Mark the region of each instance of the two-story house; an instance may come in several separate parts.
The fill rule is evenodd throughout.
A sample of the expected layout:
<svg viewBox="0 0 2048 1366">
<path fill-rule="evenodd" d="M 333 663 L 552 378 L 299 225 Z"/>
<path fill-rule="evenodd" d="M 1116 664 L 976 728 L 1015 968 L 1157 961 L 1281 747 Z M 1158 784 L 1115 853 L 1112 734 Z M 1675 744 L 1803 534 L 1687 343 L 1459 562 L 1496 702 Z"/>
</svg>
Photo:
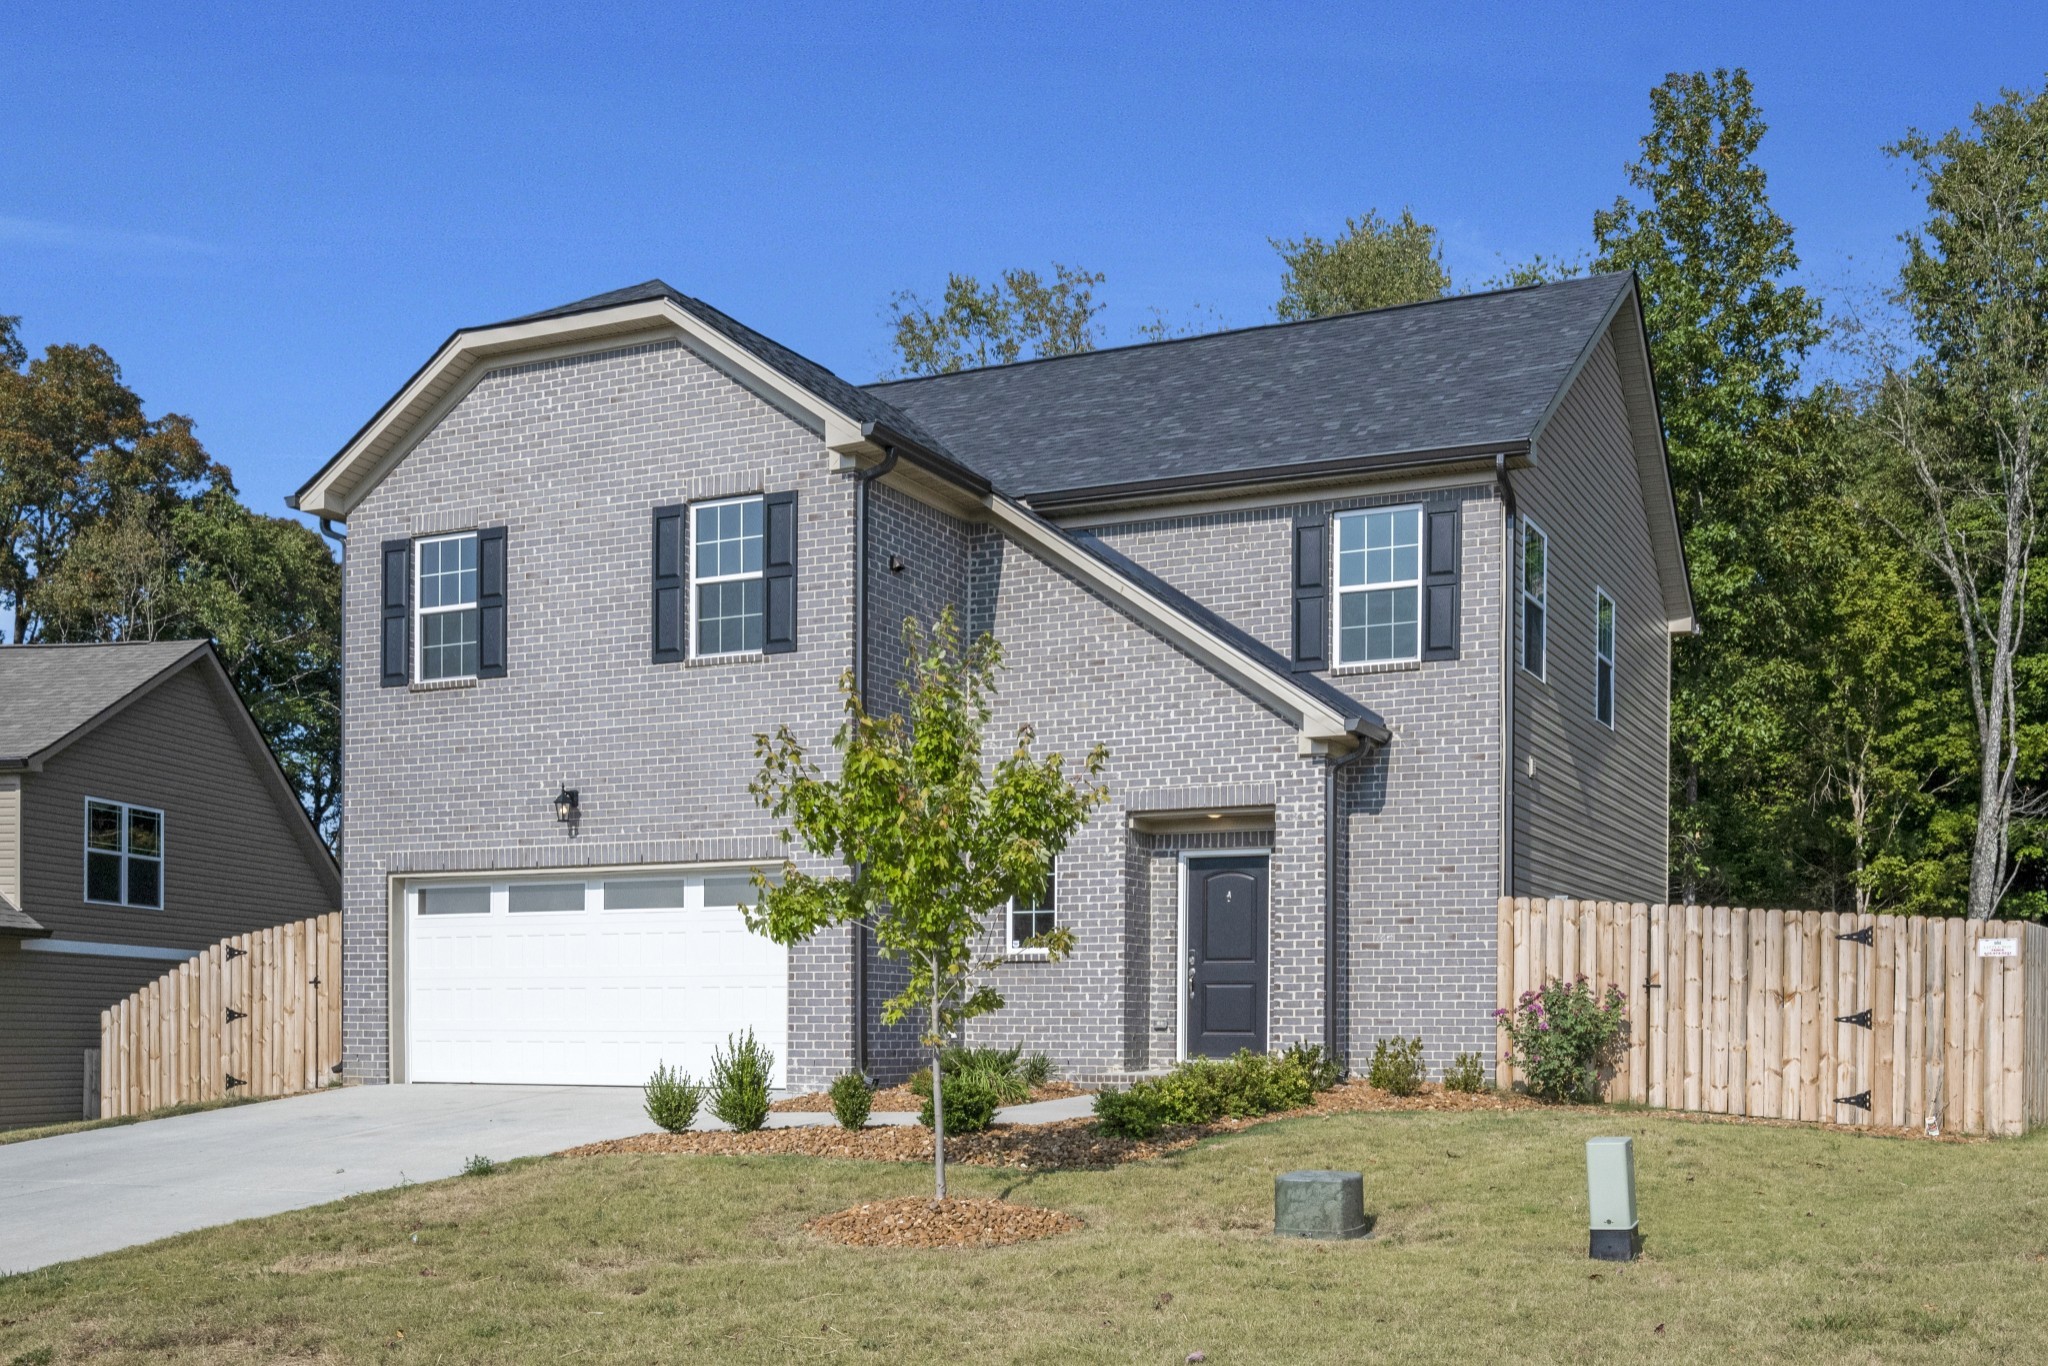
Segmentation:
<svg viewBox="0 0 2048 1366">
<path fill-rule="evenodd" d="M 749 794 L 755 735 L 783 722 L 827 753 L 844 670 L 880 705 L 902 676 L 902 624 L 949 606 L 1008 655 L 994 731 L 1033 721 L 1041 746 L 1075 755 L 1104 742 L 1111 799 L 1061 856 L 1047 905 L 1007 908 L 987 927 L 1008 1009 L 975 1025 L 975 1037 L 1041 1047 L 1075 1077 L 1125 1076 L 1195 1056 L 1316 1039 L 1352 1057 L 1387 1033 L 1421 1033 L 1433 1060 L 1493 1047 L 1496 898 L 1504 892 L 1658 901 L 1665 891 L 1669 635 L 1693 624 L 1635 280 L 1612 275 L 861 388 L 659 281 L 455 335 L 295 497 L 299 509 L 346 524 L 346 1067 L 358 1079 L 640 1083 L 658 1059 L 701 1071 L 713 1042 L 750 1027 L 775 1050 L 791 1085 L 858 1068 L 898 1076 L 911 1065 L 912 1032 L 878 1024 L 897 970 L 850 928 L 783 951 L 743 928 L 747 872 L 785 852 Z M 1022 946 L 1052 923 L 1073 928 L 1079 950 L 1056 964 Z"/>
</svg>

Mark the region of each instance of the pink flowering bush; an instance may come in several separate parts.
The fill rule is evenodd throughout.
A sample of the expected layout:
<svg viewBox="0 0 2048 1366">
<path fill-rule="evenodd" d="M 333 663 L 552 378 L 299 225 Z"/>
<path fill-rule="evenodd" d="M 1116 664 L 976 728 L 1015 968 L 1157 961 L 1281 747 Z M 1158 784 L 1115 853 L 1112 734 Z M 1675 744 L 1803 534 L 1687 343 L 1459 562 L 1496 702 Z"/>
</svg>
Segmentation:
<svg viewBox="0 0 2048 1366">
<path fill-rule="evenodd" d="M 1515 1007 L 1493 1012 L 1508 1044 L 1503 1058 L 1523 1074 L 1530 1094 L 1559 1101 L 1586 1101 L 1596 1098 L 1600 1071 L 1627 1037 L 1626 998 L 1619 986 L 1610 985 L 1599 995 L 1583 975 L 1574 981 L 1552 980 L 1535 990 L 1524 992 Z"/>
</svg>

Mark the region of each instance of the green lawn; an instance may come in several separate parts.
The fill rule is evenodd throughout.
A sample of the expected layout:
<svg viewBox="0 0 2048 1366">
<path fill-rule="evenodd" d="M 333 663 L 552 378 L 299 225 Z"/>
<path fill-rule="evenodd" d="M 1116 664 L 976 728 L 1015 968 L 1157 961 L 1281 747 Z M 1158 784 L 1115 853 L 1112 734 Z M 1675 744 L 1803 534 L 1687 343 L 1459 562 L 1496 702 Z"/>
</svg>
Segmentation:
<svg viewBox="0 0 2048 1366">
<path fill-rule="evenodd" d="M 918 1168 L 787 1158 L 626 1157 L 527 1161 L 492 1176 L 413 1186 L 0 1281 L 0 1361 L 641 1361 L 984 1360 L 1180 1362 L 1199 1349 L 1210 1363 L 1387 1360 L 2048 1360 L 2048 1139 L 1945 1145 L 1789 1128 L 1700 1123 L 1640 1111 L 1334 1115 L 1264 1125 L 1166 1160 L 1103 1171 L 1026 1175 L 956 1167 L 957 1190 L 1059 1207 L 1088 1221 L 1084 1232 L 1041 1243 L 979 1251 L 875 1253 L 817 1244 L 799 1225 L 861 1199 L 919 1192 L 930 1175 Z M 1380 1229 L 1371 1241 L 1335 1245 L 1270 1239 L 1271 1175 L 1300 1166 L 1361 1168 Z M 1582 1140 L 1612 1131 L 1635 1136 L 1647 1256 L 1625 1269 L 1586 1261 Z"/>
</svg>

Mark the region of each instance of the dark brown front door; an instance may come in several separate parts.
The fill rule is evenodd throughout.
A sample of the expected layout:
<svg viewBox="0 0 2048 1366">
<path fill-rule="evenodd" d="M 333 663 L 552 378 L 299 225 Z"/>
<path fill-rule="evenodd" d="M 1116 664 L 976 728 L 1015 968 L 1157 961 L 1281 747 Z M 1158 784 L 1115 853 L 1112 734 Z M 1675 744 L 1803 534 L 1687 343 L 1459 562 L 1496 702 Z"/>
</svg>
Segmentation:
<svg viewBox="0 0 2048 1366">
<path fill-rule="evenodd" d="M 1188 861 L 1187 920 L 1188 983 L 1186 1055 L 1224 1058 L 1244 1048 L 1266 1050 L 1267 978 L 1267 859 L 1263 856 L 1229 856 Z"/>
</svg>

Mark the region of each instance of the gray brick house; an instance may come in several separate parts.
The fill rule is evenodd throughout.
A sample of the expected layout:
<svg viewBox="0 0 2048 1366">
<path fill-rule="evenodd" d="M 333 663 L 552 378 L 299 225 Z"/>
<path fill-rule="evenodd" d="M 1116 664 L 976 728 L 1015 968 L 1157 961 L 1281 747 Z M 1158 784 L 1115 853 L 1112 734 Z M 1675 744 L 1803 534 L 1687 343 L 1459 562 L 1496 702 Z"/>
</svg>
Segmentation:
<svg viewBox="0 0 2048 1366">
<path fill-rule="evenodd" d="M 1032 720 L 1044 746 L 1075 754 L 1106 743 L 1111 801 L 1060 857 L 1050 906 L 1007 908 L 986 928 L 1008 1010 L 974 1024 L 976 1038 L 1042 1047 L 1072 1076 L 1107 1077 L 1159 1069 L 1184 1055 L 1325 1039 L 1351 1057 L 1385 1034 L 1421 1032 L 1434 1064 L 1463 1049 L 1491 1054 L 1495 900 L 1502 892 L 1659 900 L 1665 889 L 1669 635 L 1693 629 L 1691 606 L 1634 278 L 1607 276 L 860 388 L 658 280 L 501 324 L 459 330 L 294 498 L 299 509 L 346 525 L 346 1070 L 358 1080 L 639 1082 L 657 1059 L 701 1070 L 712 1042 L 745 1025 L 776 1048 L 788 1084 L 815 1084 L 851 1067 L 900 1075 L 914 1039 L 878 1023 L 895 969 L 848 930 L 784 951 L 746 933 L 737 910 L 748 869 L 781 859 L 771 824 L 747 794 L 755 734 L 784 721 L 821 749 L 836 726 L 843 671 L 881 700 L 902 676 L 901 624 L 949 606 L 1007 649 L 996 730 Z M 1079 950 L 1059 964 L 1011 948 L 1052 921 L 1074 928 Z"/>
</svg>

